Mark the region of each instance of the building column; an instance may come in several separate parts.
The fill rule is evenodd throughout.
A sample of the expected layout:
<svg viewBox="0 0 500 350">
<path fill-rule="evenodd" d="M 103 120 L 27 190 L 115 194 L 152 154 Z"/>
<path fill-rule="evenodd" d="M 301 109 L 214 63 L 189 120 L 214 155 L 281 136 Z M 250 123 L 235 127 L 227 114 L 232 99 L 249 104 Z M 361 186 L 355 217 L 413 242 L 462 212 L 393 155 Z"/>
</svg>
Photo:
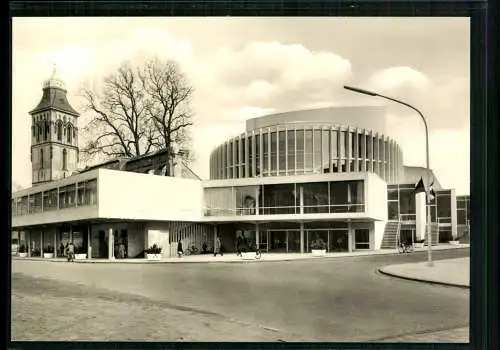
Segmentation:
<svg viewBox="0 0 500 350">
<path fill-rule="evenodd" d="M 88 227 L 87 235 L 88 243 L 88 253 L 87 251 L 88 257 L 86 258 L 90 259 L 92 258 L 92 254 L 91 239 L 91 224 L 89 224 Z"/>
<path fill-rule="evenodd" d="M 420 240 L 421 239 L 425 239 L 426 225 L 427 218 L 426 207 L 426 196 L 425 192 L 415 193 L 415 210 L 416 216 L 415 214 L 416 230 L 416 238 Z"/>
<path fill-rule="evenodd" d="M 30 230 L 28 231 L 27 232 L 27 245 L 28 253 L 28 257 L 31 257 L 31 230 Z"/>
<path fill-rule="evenodd" d="M 302 222 L 300 222 L 300 251 L 303 255 L 304 251 L 304 223 Z"/>
<path fill-rule="evenodd" d="M 108 230 L 108 258 L 109 260 L 113 260 L 115 258 L 114 255 L 114 243 L 113 230 L 114 229 L 110 228 Z"/>
<path fill-rule="evenodd" d="M 44 258 L 43 257 L 43 242 L 44 232 L 42 228 L 40 238 L 40 257 Z"/>
<path fill-rule="evenodd" d="M 73 243 L 73 231 L 71 223 L 70 225 L 70 236 L 69 241 Z"/>
<path fill-rule="evenodd" d="M 213 241 L 213 247 L 215 253 L 216 239 L 218 234 L 218 230 L 217 225 L 214 225 Z"/>
<path fill-rule="evenodd" d="M 256 248 L 259 249 L 260 245 L 260 239 L 259 224 L 257 223 L 255 224 L 256 236 Z"/>
<path fill-rule="evenodd" d="M 354 237 L 353 236 L 353 231 L 352 227 L 351 222 L 348 222 L 348 252 L 352 252 L 353 250 Z"/>
<path fill-rule="evenodd" d="M 54 253 L 54 257 L 57 258 L 58 247 L 57 242 L 57 231 L 55 228 L 54 233 L 54 247 L 53 245 Z"/>
</svg>

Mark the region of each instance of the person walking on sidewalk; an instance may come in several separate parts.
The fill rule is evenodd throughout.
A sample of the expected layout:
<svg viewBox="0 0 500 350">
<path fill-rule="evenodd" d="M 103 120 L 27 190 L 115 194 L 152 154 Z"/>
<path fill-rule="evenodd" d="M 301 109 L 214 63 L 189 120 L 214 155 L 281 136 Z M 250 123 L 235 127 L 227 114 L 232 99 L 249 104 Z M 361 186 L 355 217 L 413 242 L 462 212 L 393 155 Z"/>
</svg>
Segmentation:
<svg viewBox="0 0 500 350">
<path fill-rule="evenodd" d="M 67 248 L 67 258 L 68 262 L 70 262 L 74 261 L 74 246 L 72 242 L 69 242 Z"/>
<path fill-rule="evenodd" d="M 178 243 L 177 250 L 178 258 L 181 258 L 183 254 L 183 249 L 181 240 L 179 240 Z"/>
<path fill-rule="evenodd" d="M 216 238 L 214 250 L 214 257 L 218 254 L 220 254 L 222 257 L 223 255 L 221 247 L 221 242 L 219 236 L 216 237 Z"/>
</svg>

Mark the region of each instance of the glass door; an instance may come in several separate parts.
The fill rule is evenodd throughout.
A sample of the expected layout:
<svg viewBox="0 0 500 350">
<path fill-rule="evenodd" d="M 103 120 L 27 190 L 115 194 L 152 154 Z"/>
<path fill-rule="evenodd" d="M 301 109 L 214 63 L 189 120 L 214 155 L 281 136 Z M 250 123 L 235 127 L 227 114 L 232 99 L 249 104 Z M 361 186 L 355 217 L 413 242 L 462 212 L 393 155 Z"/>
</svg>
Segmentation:
<svg viewBox="0 0 500 350">
<path fill-rule="evenodd" d="M 259 249 L 264 252 L 266 252 L 268 251 L 269 231 L 261 231 L 259 234 Z"/>
<path fill-rule="evenodd" d="M 348 240 L 349 242 L 348 235 L 348 230 L 344 229 L 338 229 L 334 230 L 330 230 L 329 235 L 329 245 L 330 243 L 329 250 L 331 252 L 344 252 L 348 251 Z"/>
<path fill-rule="evenodd" d="M 370 229 L 355 229 L 355 249 L 370 249 L 369 230 Z"/>
<path fill-rule="evenodd" d="M 287 250 L 287 231 L 281 230 L 277 230 L 279 231 L 272 230 L 274 231 L 268 231 L 268 241 L 269 247 L 268 251 L 277 252 L 286 252 Z"/>
<path fill-rule="evenodd" d="M 288 230 L 287 233 L 287 243 L 288 241 L 287 247 L 287 251 L 290 252 L 296 252 L 300 253 L 300 231 L 298 230 Z"/>
</svg>

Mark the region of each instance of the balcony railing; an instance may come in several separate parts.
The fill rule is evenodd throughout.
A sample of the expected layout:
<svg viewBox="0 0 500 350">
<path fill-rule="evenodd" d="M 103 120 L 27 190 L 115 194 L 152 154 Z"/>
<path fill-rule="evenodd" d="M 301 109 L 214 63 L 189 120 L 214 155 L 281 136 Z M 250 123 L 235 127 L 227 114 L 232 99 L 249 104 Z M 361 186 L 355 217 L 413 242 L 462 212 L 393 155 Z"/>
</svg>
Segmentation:
<svg viewBox="0 0 500 350">
<path fill-rule="evenodd" d="M 400 222 L 412 222 L 412 223 L 416 222 L 416 214 L 400 214 L 399 219 Z"/>
<path fill-rule="evenodd" d="M 259 207 L 258 211 L 254 208 L 219 208 L 215 207 L 209 208 L 205 208 L 205 216 L 235 216 L 258 215 L 277 215 L 309 214 L 318 214 L 355 213 L 361 213 L 365 211 L 365 204 L 343 204 L 341 205 L 325 205 L 303 206 L 303 212 L 301 213 L 300 207 L 294 206 L 283 206 L 263 207 Z"/>
</svg>

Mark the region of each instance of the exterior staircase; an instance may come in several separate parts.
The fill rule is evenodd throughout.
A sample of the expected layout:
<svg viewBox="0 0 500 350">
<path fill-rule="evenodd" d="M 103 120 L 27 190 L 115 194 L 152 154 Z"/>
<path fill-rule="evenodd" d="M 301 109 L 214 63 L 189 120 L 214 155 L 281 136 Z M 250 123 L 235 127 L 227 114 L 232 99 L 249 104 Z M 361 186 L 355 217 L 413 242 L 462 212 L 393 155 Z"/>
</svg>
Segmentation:
<svg viewBox="0 0 500 350">
<path fill-rule="evenodd" d="M 398 221 L 388 221 L 386 224 L 384 232 L 383 239 L 382 237 L 381 249 L 395 249 L 397 248 L 399 232 L 400 228 L 400 222 Z"/>
</svg>

